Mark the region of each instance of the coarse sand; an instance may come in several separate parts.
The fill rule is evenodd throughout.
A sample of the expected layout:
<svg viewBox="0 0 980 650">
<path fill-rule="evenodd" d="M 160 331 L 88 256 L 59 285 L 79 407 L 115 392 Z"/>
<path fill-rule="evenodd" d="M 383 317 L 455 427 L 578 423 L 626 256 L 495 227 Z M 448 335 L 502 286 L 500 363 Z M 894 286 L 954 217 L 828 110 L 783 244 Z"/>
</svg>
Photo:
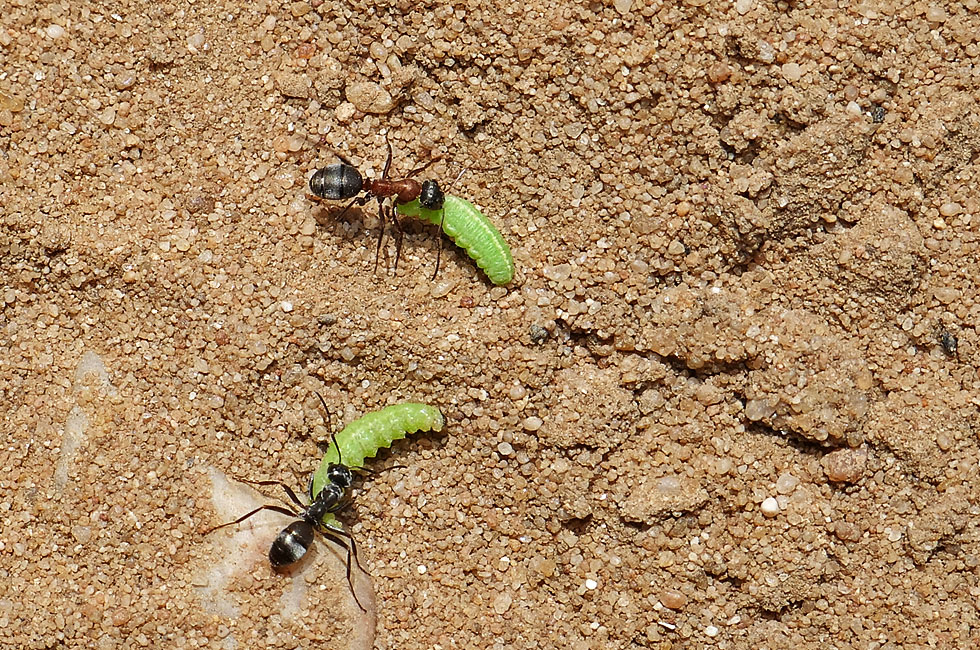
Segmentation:
<svg viewBox="0 0 980 650">
<path fill-rule="evenodd" d="M 980 2 L 714 2 L 419 3 L 1 0 L 0 33 L 0 648 L 350 648 L 411 649 L 598 648 L 976 648 L 980 642 L 978 286 L 980 275 Z M 290 518 L 266 511 L 236 526 L 206 532 L 264 503 L 289 504 L 284 490 L 234 480 L 280 480 L 301 494 L 334 432 L 360 415 L 406 399 L 437 405 L 448 418 L 443 432 L 414 434 L 379 455 L 342 516 L 370 576 L 352 571 L 363 613 L 347 586 L 345 549 L 320 539 L 297 568 L 276 574 L 267 563 L 268 545 Z M 391 143 L 393 177 L 429 163 L 422 175 L 481 208 L 511 245 L 518 273 L 507 287 L 494 287 L 464 252 L 443 240 L 439 274 L 435 228 L 406 218 L 398 268 L 391 226 L 375 273 L 379 207 L 312 201 L 306 187 L 312 171 L 343 156 L 370 178 L 380 176 Z"/>
</svg>

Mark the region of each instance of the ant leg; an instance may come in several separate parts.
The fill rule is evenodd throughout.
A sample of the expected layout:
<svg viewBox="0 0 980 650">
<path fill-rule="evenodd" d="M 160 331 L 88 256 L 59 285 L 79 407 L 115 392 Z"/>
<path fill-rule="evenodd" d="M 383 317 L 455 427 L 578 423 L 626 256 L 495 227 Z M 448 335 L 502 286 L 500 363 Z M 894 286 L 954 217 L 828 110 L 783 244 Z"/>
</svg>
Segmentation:
<svg viewBox="0 0 980 650">
<path fill-rule="evenodd" d="M 280 506 L 274 505 L 263 505 L 253 510 L 233 521 L 216 526 L 209 529 L 202 534 L 206 535 L 218 529 L 234 525 L 242 522 L 263 510 L 270 510 L 292 517 L 299 518 L 298 514 L 290 510 Z"/>
<path fill-rule="evenodd" d="M 298 498 L 292 489 L 286 484 L 276 480 L 268 480 L 258 481 L 238 478 L 237 480 L 241 482 L 253 485 L 264 486 L 277 485 L 282 487 L 286 492 L 292 502 L 302 508 L 306 507 Z"/>
<path fill-rule="evenodd" d="M 386 134 L 386 141 L 388 150 L 388 154 L 381 179 L 387 179 L 390 168 L 392 163 L 393 155 L 393 149 L 391 144 L 388 140 Z"/>
<path fill-rule="evenodd" d="M 362 201 L 359 205 L 365 205 L 361 198 L 355 198 L 349 203 L 347 205 L 335 218 L 339 219 L 343 217 L 352 206 L 359 201 Z"/>
<path fill-rule="evenodd" d="M 413 170 L 406 175 L 406 178 L 412 178 L 424 171 L 436 162 L 442 160 L 442 156 L 439 156 L 432 159 L 423 165 Z"/>
<path fill-rule="evenodd" d="M 439 228 L 437 231 L 438 246 L 437 251 L 437 260 L 434 272 L 432 277 L 432 281 L 435 281 L 440 266 L 442 245 L 442 237 L 445 214 L 445 210 L 443 207 Z"/>
<path fill-rule="evenodd" d="M 356 198 L 346 205 L 343 210 L 340 211 L 334 219 L 340 219 L 353 207 L 355 203 L 358 205 L 363 205 L 372 199 L 370 196 L 363 196 Z"/>
<path fill-rule="evenodd" d="M 385 228 L 385 217 L 383 209 L 383 200 L 379 197 L 378 199 L 380 228 L 376 253 L 376 258 L 373 271 L 376 274 L 381 251 Z"/>
<path fill-rule="evenodd" d="M 400 222 L 394 209 L 393 205 L 389 207 L 389 214 L 392 222 L 395 228 L 396 238 L 396 252 L 394 270 L 397 275 L 397 267 L 399 262 L 404 233 L 401 227 Z"/>
<path fill-rule="evenodd" d="M 360 602 L 353 584 L 352 575 L 352 568 L 351 557 L 353 556 L 355 562 L 360 570 L 367 575 L 371 575 L 360 565 L 356 550 L 356 544 L 352 536 L 345 531 L 331 527 L 324 526 L 319 529 L 322 535 L 327 539 L 335 543 L 344 547 L 347 552 L 346 571 L 346 576 L 352 596 L 360 609 L 365 612 L 367 611 Z M 349 541 L 349 545 L 344 541 L 337 537 L 342 537 Z"/>
<path fill-rule="evenodd" d="M 323 526 L 323 532 L 327 533 L 325 536 L 329 537 L 329 534 L 333 534 L 343 538 L 349 541 L 348 556 L 353 557 L 354 561 L 360 570 L 367 575 L 372 575 L 360 564 L 357 552 L 356 543 L 353 537 L 350 533 L 343 529 L 330 526 Z M 333 541 L 341 543 L 346 547 L 348 545 L 336 538 L 333 538 Z M 350 567 L 347 568 L 349 573 Z"/>
</svg>

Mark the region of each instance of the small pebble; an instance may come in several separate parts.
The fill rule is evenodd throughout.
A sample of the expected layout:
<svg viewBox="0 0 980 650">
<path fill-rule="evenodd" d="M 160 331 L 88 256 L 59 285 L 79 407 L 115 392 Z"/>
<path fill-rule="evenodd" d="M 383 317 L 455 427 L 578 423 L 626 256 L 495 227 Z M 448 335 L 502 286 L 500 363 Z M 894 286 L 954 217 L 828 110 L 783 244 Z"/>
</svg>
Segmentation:
<svg viewBox="0 0 980 650">
<path fill-rule="evenodd" d="M 944 204 L 939 208 L 940 214 L 944 217 L 949 217 L 954 216 L 958 214 L 962 211 L 962 207 L 959 203 L 953 202 L 949 202 Z"/>
<path fill-rule="evenodd" d="M 108 107 L 102 112 L 98 115 L 98 120 L 102 123 L 107 126 L 112 125 L 115 120 L 116 116 L 116 111 L 114 107 Z"/>
<path fill-rule="evenodd" d="M 194 54 L 207 49 L 207 41 L 204 34 L 198 33 L 189 37 L 187 40 L 188 49 Z"/>
<path fill-rule="evenodd" d="M 364 113 L 377 114 L 385 114 L 391 111 L 394 105 L 391 95 L 377 83 L 371 82 L 358 82 L 349 85 L 346 90 L 346 99 L 357 109 Z"/>
<path fill-rule="evenodd" d="M 290 10 L 293 16 L 298 18 L 303 16 L 310 12 L 312 8 L 308 2 L 294 2 L 290 4 Z"/>
<path fill-rule="evenodd" d="M 512 597 L 507 593 L 500 593 L 493 599 L 493 610 L 499 615 L 501 615 L 508 611 L 513 601 Z"/>
<path fill-rule="evenodd" d="M 838 539 L 845 541 L 849 541 L 854 542 L 859 540 L 862 535 L 861 529 L 857 526 L 849 522 L 843 521 L 835 523 L 834 532 Z"/>
<path fill-rule="evenodd" d="M 720 83 L 728 80 L 731 75 L 731 67 L 722 62 L 716 62 L 708 67 L 707 72 L 708 80 L 712 83 Z M 678 205 L 678 213 L 681 209 L 681 205 Z"/>
<path fill-rule="evenodd" d="M 136 82 L 137 77 L 135 71 L 126 71 L 115 77 L 115 85 L 118 90 L 125 90 L 133 86 Z"/>
<path fill-rule="evenodd" d="M 775 411 L 767 399 L 753 399 L 747 401 L 745 407 L 745 416 L 752 421 L 758 421 L 772 416 Z"/>
<path fill-rule="evenodd" d="M 780 511 L 779 505 L 776 499 L 772 497 L 768 497 L 761 503 L 761 512 L 767 517 L 775 517 Z"/>
<path fill-rule="evenodd" d="M 662 604 L 666 607 L 673 610 L 681 610 L 687 602 L 687 597 L 680 591 L 673 589 L 667 589 L 661 594 L 659 599 Z"/>
<path fill-rule="evenodd" d="M 776 491 L 780 494 L 786 495 L 790 494 L 795 490 L 799 483 L 799 479 L 788 473 L 783 473 L 778 478 L 776 482 Z"/>
<path fill-rule="evenodd" d="M 88 542 L 92 537 L 92 529 L 88 526 L 75 525 L 71 529 L 71 533 L 77 542 L 84 544 Z"/>
<path fill-rule="evenodd" d="M 943 7 L 938 5 L 932 5 L 927 8 L 925 12 L 926 20 L 932 23 L 941 23 L 945 22 L 947 18 L 947 14 Z"/>
<path fill-rule="evenodd" d="M 781 70 L 783 78 L 788 82 L 793 83 L 798 82 L 802 75 L 802 70 L 799 64 L 792 62 L 788 62 L 782 65 Z"/>
<path fill-rule="evenodd" d="M 543 424 L 543 420 L 540 418 L 535 416 L 531 416 L 526 418 L 523 424 L 524 429 L 528 431 L 536 431 L 540 429 Z"/>
<path fill-rule="evenodd" d="M 444 281 L 440 281 L 434 284 L 430 290 L 430 293 L 433 298 L 443 298 L 451 292 L 455 285 L 453 281 L 446 280 Z"/>
<path fill-rule="evenodd" d="M 579 122 L 574 122 L 565 125 L 564 128 L 565 133 L 571 138 L 575 139 L 579 137 L 585 129 L 585 125 Z"/>
<path fill-rule="evenodd" d="M 45 30 L 48 37 L 52 39 L 58 39 L 62 38 L 66 34 L 65 29 L 61 25 L 55 24 L 51 24 Z"/>
<path fill-rule="evenodd" d="M 833 482 L 841 482 L 852 483 L 856 482 L 862 477 L 868 458 L 867 450 L 862 449 L 840 449 L 825 455 L 821 460 L 821 464 L 828 479 Z"/>
</svg>

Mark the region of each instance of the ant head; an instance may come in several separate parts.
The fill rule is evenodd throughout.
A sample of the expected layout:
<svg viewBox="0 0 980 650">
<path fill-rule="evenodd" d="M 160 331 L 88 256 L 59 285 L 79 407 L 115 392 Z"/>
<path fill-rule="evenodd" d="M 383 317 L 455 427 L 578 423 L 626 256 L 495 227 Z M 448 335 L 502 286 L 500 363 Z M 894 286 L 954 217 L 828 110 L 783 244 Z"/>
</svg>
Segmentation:
<svg viewBox="0 0 980 650">
<path fill-rule="evenodd" d="M 352 484 L 353 478 L 353 474 L 350 468 L 342 464 L 330 463 L 327 469 L 327 480 L 331 483 L 345 490 Z"/>
<path fill-rule="evenodd" d="M 419 196 L 419 203 L 421 207 L 431 210 L 437 210 L 442 209 L 445 200 L 445 196 L 438 184 L 435 180 L 424 180 L 421 186 L 421 192 Z"/>
<path fill-rule="evenodd" d="M 314 195 L 322 198 L 334 200 L 352 198 L 361 192 L 363 187 L 363 180 L 358 170 L 346 163 L 336 163 L 315 171 L 309 182 L 310 190 Z"/>
<path fill-rule="evenodd" d="M 314 538 L 314 530 L 312 525 L 306 521 L 301 521 L 294 522 L 281 531 L 270 548 L 269 555 L 270 564 L 276 569 L 293 564 L 303 557 L 313 542 Z"/>
</svg>

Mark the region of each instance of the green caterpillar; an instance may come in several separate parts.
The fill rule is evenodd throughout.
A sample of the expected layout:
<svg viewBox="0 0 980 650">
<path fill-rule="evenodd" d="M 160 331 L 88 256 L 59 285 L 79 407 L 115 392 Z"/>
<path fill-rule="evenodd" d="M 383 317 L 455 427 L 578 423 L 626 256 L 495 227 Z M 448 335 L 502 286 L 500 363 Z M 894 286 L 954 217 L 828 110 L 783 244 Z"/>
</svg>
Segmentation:
<svg viewBox="0 0 980 650">
<path fill-rule="evenodd" d="M 418 218 L 441 227 L 444 232 L 476 262 L 494 284 L 503 285 L 510 283 L 514 275 L 514 262 L 510 248 L 494 225 L 469 201 L 452 195 L 445 195 L 442 209 L 429 209 L 421 206 L 419 199 L 406 203 L 396 204 L 396 209 L 399 214 Z"/>
<path fill-rule="evenodd" d="M 331 466 L 342 465 L 352 469 L 362 468 L 365 459 L 374 457 L 380 448 L 387 448 L 395 441 L 418 431 L 441 431 L 445 424 L 445 418 L 438 408 L 423 404 L 406 402 L 389 406 L 365 415 L 349 424 L 335 436 L 335 442 L 325 454 L 319 467 L 312 477 L 310 489 L 311 498 L 315 498 L 330 481 L 328 471 Z M 332 512 L 322 522 L 335 521 Z"/>
</svg>

